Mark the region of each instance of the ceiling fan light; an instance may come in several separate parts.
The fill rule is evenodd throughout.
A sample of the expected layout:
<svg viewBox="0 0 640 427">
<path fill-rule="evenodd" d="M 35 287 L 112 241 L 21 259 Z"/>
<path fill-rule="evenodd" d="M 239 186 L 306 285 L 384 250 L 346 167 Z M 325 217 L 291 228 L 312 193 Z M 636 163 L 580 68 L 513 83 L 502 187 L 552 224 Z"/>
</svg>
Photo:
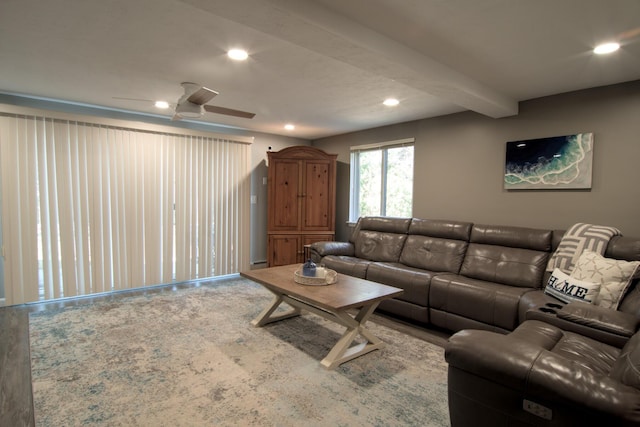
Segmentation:
<svg viewBox="0 0 640 427">
<path fill-rule="evenodd" d="M 245 60 L 248 58 L 248 54 L 245 50 L 239 49 L 232 49 L 230 50 L 229 50 L 227 54 L 228 54 L 229 58 L 240 61 Z"/>
<path fill-rule="evenodd" d="M 599 54 L 606 54 L 611 53 L 617 51 L 620 47 L 621 46 L 617 43 L 613 42 L 609 43 L 604 43 L 599 45 L 594 48 L 594 53 Z"/>
<path fill-rule="evenodd" d="M 178 117 L 183 118 L 200 118 L 203 114 L 203 110 L 201 105 L 198 105 L 191 102 L 186 101 L 179 104 L 176 108 L 175 112 Z"/>
</svg>

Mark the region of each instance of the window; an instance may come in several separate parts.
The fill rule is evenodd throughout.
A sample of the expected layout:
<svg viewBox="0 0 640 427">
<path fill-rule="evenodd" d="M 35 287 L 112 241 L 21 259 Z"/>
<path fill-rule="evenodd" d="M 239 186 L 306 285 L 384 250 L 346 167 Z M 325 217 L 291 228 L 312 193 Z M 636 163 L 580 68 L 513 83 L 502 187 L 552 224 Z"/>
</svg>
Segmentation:
<svg viewBox="0 0 640 427">
<path fill-rule="evenodd" d="M 250 144 L 199 133 L 155 126 L 153 131 L 49 117 L 14 114 L 0 114 L 0 159 L 1 163 L 3 244 L 6 253 L 5 274 L 7 305 L 91 294 L 234 273 L 249 265 L 249 202 Z"/>
<path fill-rule="evenodd" d="M 412 217 L 412 209 L 414 148 L 414 138 L 396 141 L 352 147 L 351 152 L 351 183 L 350 206 L 350 221 L 356 222 L 360 216 L 381 216 Z"/>
</svg>

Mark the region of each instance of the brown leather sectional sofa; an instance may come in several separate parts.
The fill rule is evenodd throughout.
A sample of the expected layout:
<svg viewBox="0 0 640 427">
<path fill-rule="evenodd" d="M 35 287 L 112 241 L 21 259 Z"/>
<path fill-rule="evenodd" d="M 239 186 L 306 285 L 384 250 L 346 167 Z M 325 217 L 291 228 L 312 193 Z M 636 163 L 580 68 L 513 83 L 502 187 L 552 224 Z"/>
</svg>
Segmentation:
<svg viewBox="0 0 640 427">
<path fill-rule="evenodd" d="M 566 305 L 543 292 L 549 274 L 545 270 L 549 258 L 560 242 L 564 231 L 475 224 L 457 221 L 402 218 L 365 217 L 359 220 L 348 242 L 320 242 L 312 244 L 310 252 L 313 260 L 339 272 L 403 288 L 405 293 L 396 299 L 382 302 L 379 309 L 424 325 L 433 325 L 454 332 L 444 351 L 449 367 L 449 403 L 452 426 L 495 426 L 640 425 L 640 287 L 636 278 L 616 311 L 575 301 Z M 605 250 L 604 257 L 630 261 L 640 260 L 640 238 L 614 236 Z"/>
<path fill-rule="evenodd" d="M 382 303 L 378 309 L 426 325 L 433 325 L 454 332 L 464 329 L 480 329 L 506 333 L 512 331 L 527 318 L 553 319 L 563 325 L 554 312 L 559 309 L 546 304 L 563 305 L 542 291 L 549 274 L 545 272 L 548 260 L 562 238 L 563 231 L 507 226 L 474 224 L 469 222 L 407 218 L 365 217 L 359 219 L 348 242 L 318 242 L 311 245 L 310 253 L 313 260 L 339 272 L 405 289 L 403 296 Z M 605 257 L 626 260 L 640 260 L 640 238 L 616 236 L 610 240 Z M 632 287 L 621 303 L 618 311 L 640 317 L 640 288 Z"/>
</svg>

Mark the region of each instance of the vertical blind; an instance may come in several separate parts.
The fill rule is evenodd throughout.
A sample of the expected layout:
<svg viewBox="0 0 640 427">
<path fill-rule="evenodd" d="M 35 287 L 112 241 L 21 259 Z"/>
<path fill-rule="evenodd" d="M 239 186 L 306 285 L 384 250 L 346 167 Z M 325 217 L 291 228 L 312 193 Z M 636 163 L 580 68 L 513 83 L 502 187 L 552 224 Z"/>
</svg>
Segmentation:
<svg viewBox="0 0 640 427">
<path fill-rule="evenodd" d="M 0 119 L 0 158 L 2 189 L 2 220 L 5 262 L 5 290 L 7 305 L 90 294 L 233 273 L 249 266 L 249 194 L 250 144 L 198 135 L 156 132 L 36 116 L 1 114 Z"/>
</svg>

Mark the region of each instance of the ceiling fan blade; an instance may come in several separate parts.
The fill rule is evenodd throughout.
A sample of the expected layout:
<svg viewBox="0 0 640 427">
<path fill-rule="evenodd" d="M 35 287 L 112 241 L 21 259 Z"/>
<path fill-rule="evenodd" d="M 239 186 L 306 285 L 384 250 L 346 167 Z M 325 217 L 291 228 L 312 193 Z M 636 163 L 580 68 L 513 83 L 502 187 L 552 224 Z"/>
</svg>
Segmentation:
<svg viewBox="0 0 640 427">
<path fill-rule="evenodd" d="M 219 93 L 205 87 L 202 87 L 196 91 L 187 98 L 187 101 L 199 105 L 203 105 L 215 97 Z"/>
<path fill-rule="evenodd" d="M 222 107 L 209 105 L 204 105 L 204 109 L 208 112 L 213 113 L 238 117 L 251 119 L 256 115 L 253 113 Z"/>
<path fill-rule="evenodd" d="M 113 99 L 131 101 L 151 102 L 155 102 L 154 101 L 147 99 L 134 98 L 124 97 L 117 97 L 115 96 L 111 98 Z"/>
</svg>

